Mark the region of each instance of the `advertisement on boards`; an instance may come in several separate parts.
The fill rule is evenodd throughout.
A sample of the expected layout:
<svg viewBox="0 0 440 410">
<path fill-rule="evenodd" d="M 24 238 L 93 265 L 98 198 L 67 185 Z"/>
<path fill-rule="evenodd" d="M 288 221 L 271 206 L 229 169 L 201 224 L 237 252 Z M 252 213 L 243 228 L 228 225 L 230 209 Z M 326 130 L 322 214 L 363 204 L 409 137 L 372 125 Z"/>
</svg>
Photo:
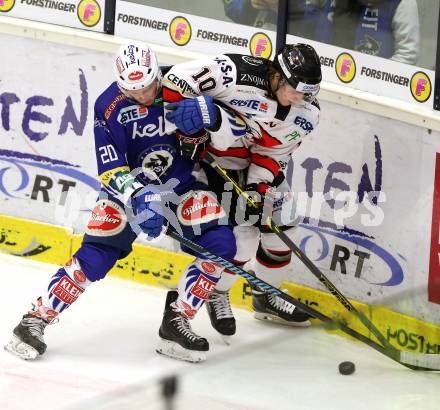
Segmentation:
<svg viewBox="0 0 440 410">
<path fill-rule="evenodd" d="M 273 58 L 277 33 L 252 27 L 239 25 L 207 18 L 184 14 L 126 1 L 118 1 L 116 5 L 115 28 L 115 35 L 132 38 L 143 39 L 148 38 L 150 42 L 197 52 L 213 55 L 220 53 L 238 53 L 267 58 Z"/>
<path fill-rule="evenodd" d="M 439 306 L 431 283 L 438 282 L 438 197 L 433 187 L 438 186 L 440 142 L 440 133 L 327 102 L 321 100 L 321 118 L 319 126 L 305 140 L 286 170 L 296 201 L 298 215 L 302 217 L 295 231 L 295 242 L 346 296 L 369 303 L 386 303 L 398 311 L 416 316 L 427 321 L 438 322 Z M 0 45 L 0 52 L 15 63 L 7 82 L 0 82 L 0 213 L 73 228 L 75 232 L 83 232 L 95 200 L 98 187 L 93 132 L 93 106 L 96 98 L 114 80 L 112 68 L 113 56 L 105 53 L 9 36 Z M 291 281 L 322 290 L 320 284 L 294 256 L 286 274 Z M 24 56 L 22 49 L 33 49 L 33 53 Z"/>
<path fill-rule="evenodd" d="M 76 0 L 68 1 L 46 0 L 2 0 L 0 3 L 0 11 L 3 15 L 65 26 L 70 27 L 101 32 L 105 31 L 104 29 L 105 0 Z"/>
</svg>

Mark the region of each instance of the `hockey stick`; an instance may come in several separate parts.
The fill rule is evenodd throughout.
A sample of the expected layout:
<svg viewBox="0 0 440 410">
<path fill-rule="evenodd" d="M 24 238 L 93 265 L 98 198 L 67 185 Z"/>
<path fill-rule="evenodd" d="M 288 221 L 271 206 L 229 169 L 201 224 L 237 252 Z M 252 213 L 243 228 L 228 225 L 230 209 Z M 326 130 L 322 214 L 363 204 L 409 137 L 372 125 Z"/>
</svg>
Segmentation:
<svg viewBox="0 0 440 410">
<path fill-rule="evenodd" d="M 393 348 L 386 338 L 382 334 L 364 314 L 356 309 L 350 302 L 333 284 L 300 249 L 276 224 L 269 215 L 267 218 L 267 225 L 304 264 L 311 272 L 338 300 L 348 311 L 353 312 L 366 327 L 370 331 L 371 331 L 384 347 Z M 208 152 L 205 157 L 205 159 L 222 177 L 233 185 L 238 195 L 243 195 L 249 204 L 254 208 L 258 208 L 258 206 L 254 201 L 239 185 L 234 179 L 229 176 L 226 170 L 219 166 Z"/>
<path fill-rule="evenodd" d="M 355 308 L 352 304 L 300 249 L 275 223 L 269 215 L 266 222 L 270 228 L 303 263 L 310 271 L 348 311 L 352 312 L 379 341 L 383 345 L 384 349 L 389 350 L 392 354 L 407 355 L 417 355 L 412 360 L 428 361 L 436 361 L 439 363 L 431 370 L 440 370 L 440 355 L 416 353 L 400 351 L 393 347 L 390 343 L 374 324 L 361 312 Z M 238 195 L 243 195 L 249 204 L 255 208 L 259 207 L 253 200 L 240 186 L 234 179 L 229 176 L 226 170 L 219 166 L 209 152 L 205 155 L 205 161 L 209 163 L 224 179 L 232 184 Z"/>
<path fill-rule="evenodd" d="M 202 246 L 197 244 L 173 231 L 169 230 L 166 234 L 190 249 L 191 249 L 202 257 L 219 264 L 242 277 L 252 284 L 270 294 L 276 295 L 285 301 L 294 305 L 311 316 L 338 328 L 345 333 L 358 340 L 364 343 L 391 359 L 404 366 L 413 370 L 435 371 L 440 369 L 440 361 L 431 361 L 431 354 L 428 361 L 424 356 L 429 355 L 416 354 L 401 351 L 390 345 L 390 347 L 384 347 L 372 340 L 344 324 L 336 321 L 318 311 L 299 301 L 275 287 L 260 279 L 253 274 L 244 270 L 223 258 L 210 252 Z"/>
</svg>

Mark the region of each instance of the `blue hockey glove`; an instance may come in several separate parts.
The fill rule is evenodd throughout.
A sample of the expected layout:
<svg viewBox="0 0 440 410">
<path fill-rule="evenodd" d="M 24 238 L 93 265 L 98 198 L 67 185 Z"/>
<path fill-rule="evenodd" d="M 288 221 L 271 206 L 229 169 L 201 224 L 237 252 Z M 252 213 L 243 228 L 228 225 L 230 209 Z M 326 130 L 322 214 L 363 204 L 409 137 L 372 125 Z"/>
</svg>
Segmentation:
<svg viewBox="0 0 440 410">
<path fill-rule="evenodd" d="M 144 232 L 151 238 L 155 238 L 159 236 L 165 221 L 163 214 L 163 208 L 162 208 L 160 191 L 156 188 L 152 186 L 146 186 L 134 192 L 131 197 L 131 202 L 135 218 L 135 222 L 140 228 Z"/>
<path fill-rule="evenodd" d="M 191 135 L 205 128 L 213 127 L 216 123 L 219 115 L 218 108 L 214 103 L 212 97 L 208 96 L 200 96 L 196 98 L 185 99 L 176 103 L 168 104 L 165 108 L 172 111 L 166 113 L 166 119 L 175 124 L 177 128 L 185 134 Z"/>
</svg>

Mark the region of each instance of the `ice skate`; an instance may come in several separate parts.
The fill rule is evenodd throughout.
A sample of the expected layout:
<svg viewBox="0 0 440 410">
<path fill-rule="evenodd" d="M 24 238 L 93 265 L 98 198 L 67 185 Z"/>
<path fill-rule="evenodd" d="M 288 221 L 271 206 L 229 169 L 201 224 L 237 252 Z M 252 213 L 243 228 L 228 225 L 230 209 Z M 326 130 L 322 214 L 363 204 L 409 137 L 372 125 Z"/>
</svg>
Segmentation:
<svg viewBox="0 0 440 410">
<path fill-rule="evenodd" d="M 20 322 L 13 332 L 13 337 L 9 343 L 4 346 L 4 349 L 25 360 L 32 360 L 43 354 L 46 350 L 46 344 L 43 338 L 45 328 L 49 323 L 40 317 L 30 314 L 26 314 Z"/>
<path fill-rule="evenodd" d="M 195 334 L 192 330 L 188 318 L 177 309 L 176 302 L 179 294 L 175 291 L 168 291 L 162 324 L 159 330 L 160 341 L 156 351 L 161 354 L 178 359 L 191 362 L 200 362 L 206 360 L 206 353 L 209 349 L 209 344 L 206 339 Z"/>
<path fill-rule="evenodd" d="M 236 322 L 231 308 L 228 291 L 219 291 L 214 289 L 209 299 L 206 303 L 206 306 L 211 323 L 213 327 L 221 336 L 224 342 L 228 345 L 231 343 L 231 336 L 236 333 Z"/>
<path fill-rule="evenodd" d="M 252 304 L 255 311 L 254 316 L 256 319 L 275 322 L 283 325 L 301 327 L 309 327 L 311 324 L 309 315 L 303 312 L 292 304 L 275 295 L 268 294 L 253 287 L 252 290 Z"/>
</svg>

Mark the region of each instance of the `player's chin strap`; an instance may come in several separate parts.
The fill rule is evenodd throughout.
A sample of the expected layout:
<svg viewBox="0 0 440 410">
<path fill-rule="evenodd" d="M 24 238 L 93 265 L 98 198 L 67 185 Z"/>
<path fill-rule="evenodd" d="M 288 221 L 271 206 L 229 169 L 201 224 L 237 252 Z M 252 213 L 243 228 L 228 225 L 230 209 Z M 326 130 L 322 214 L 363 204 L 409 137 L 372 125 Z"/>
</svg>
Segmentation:
<svg viewBox="0 0 440 410">
<path fill-rule="evenodd" d="M 440 370 L 440 354 L 428 354 L 409 352 L 399 350 L 393 346 L 369 319 L 361 312 L 356 309 L 353 305 L 317 267 L 287 235 L 276 224 L 269 215 L 266 222 L 269 227 L 302 262 L 308 269 L 329 291 L 342 305 L 347 310 L 355 315 L 377 339 L 382 345 L 380 352 L 392 359 L 408 367 L 420 370 Z M 235 180 L 228 175 L 227 171 L 218 165 L 212 155 L 208 152 L 205 157 L 205 161 L 209 163 L 225 181 L 230 182 L 233 186 L 238 195 L 243 195 L 251 207 L 259 207 L 252 199 L 240 186 Z M 363 341 L 360 337 L 353 336 L 376 349 L 378 344 L 367 338 Z M 326 322 L 325 316 L 320 313 L 318 316 L 309 312 L 301 307 L 305 312 Z M 273 289 L 273 287 L 265 283 L 264 290 L 267 290 L 267 286 Z M 346 329 L 344 330 L 339 323 L 340 329 L 347 333 Z M 287 300 L 297 306 L 299 302 L 294 303 L 290 300 Z M 281 297 L 282 295 L 276 294 Z"/>
</svg>

